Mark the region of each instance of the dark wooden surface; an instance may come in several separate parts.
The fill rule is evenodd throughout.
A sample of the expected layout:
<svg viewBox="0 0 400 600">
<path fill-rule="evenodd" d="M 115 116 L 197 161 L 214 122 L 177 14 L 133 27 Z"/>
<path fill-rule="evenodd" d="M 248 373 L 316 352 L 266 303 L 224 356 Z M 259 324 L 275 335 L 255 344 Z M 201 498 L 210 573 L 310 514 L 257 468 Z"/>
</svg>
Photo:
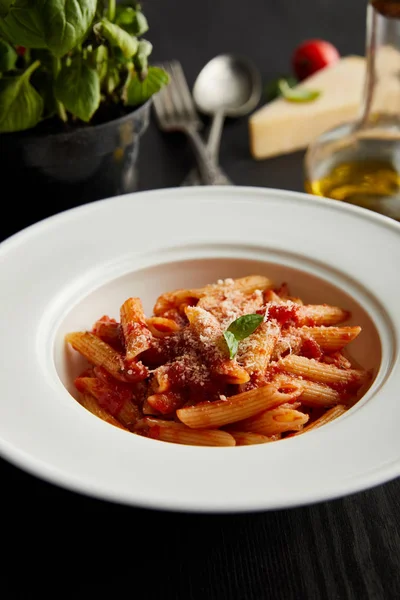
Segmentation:
<svg viewBox="0 0 400 600">
<path fill-rule="evenodd" d="M 66 591 L 74 598 L 122 598 L 126 595 L 142 599 L 202 600 L 208 598 L 235 600 L 394 600 L 400 597 L 400 480 L 342 499 L 301 508 L 248 515 L 183 515 L 150 511 L 112 504 L 64 490 L 29 475 L 4 461 L 0 461 L 2 536 L 2 565 L 0 583 L 3 598 L 59 598 Z M 331 40 L 343 54 L 364 53 L 365 0 L 235 0 L 170 0 L 149 0 L 143 4 L 151 25 L 149 36 L 155 46 L 154 60 L 180 58 L 191 84 L 202 65 L 217 53 L 231 51 L 250 56 L 258 66 L 265 80 L 288 71 L 291 49 L 307 37 L 320 37 Z M 246 120 L 226 123 L 221 150 L 221 163 L 236 184 L 274 187 L 302 190 L 302 153 L 256 163 L 249 157 Z M 139 189 L 170 187 L 179 184 L 191 164 L 191 155 L 185 140 L 179 135 L 162 136 L 152 123 L 141 143 Z"/>
</svg>

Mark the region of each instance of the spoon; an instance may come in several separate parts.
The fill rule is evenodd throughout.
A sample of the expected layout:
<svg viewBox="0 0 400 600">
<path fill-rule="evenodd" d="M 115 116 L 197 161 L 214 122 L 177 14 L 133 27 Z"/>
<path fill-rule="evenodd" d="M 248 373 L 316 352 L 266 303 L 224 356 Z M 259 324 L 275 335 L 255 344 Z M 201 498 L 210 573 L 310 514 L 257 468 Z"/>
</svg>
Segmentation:
<svg viewBox="0 0 400 600">
<path fill-rule="evenodd" d="M 231 54 L 221 54 L 214 58 L 205 65 L 197 77 L 193 89 L 193 96 L 195 104 L 198 110 L 212 118 L 212 122 L 207 143 L 207 148 L 213 159 L 218 157 L 223 126 L 226 117 L 237 118 L 250 113 L 257 105 L 261 96 L 262 84 L 260 73 L 249 59 Z M 197 169 L 193 169 L 186 178 L 182 185 L 198 185 L 202 183 Z"/>
</svg>

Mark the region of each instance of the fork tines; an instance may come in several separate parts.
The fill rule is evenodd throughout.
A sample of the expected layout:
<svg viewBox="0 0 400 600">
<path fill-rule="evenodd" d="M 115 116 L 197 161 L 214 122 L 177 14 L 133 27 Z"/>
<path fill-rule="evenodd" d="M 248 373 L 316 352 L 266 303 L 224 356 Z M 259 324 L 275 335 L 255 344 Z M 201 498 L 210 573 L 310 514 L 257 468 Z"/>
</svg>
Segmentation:
<svg viewBox="0 0 400 600">
<path fill-rule="evenodd" d="M 194 127 L 197 129 L 201 127 L 202 123 L 198 115 L 181 63 L 175 60 L 156 64 L 165 70 L 168 74 L 170 78 L 169 84 L 160 90 L 153 98 L 153 104 L 158 122 L 160 128 L 165 130 L 180 129 L 187 127 Z"/>
</svg>

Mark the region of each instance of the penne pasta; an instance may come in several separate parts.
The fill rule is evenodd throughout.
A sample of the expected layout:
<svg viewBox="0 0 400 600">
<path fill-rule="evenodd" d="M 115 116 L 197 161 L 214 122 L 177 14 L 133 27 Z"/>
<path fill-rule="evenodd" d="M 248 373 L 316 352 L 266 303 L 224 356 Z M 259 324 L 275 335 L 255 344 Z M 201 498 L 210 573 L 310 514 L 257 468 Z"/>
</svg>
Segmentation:
<svg viewBox="0 0 400 600">
<path fill-rule="evenodd" d="M 268 437 L 278 435 L 290 431 L 297 431 L 301 429 L 309 419 L 309 415 L 292 408 L 282 406 L 269 410 L 265 411 L 259 414 L 239 422 L 235 424 L 235 428 L 237 427 L 241 430 L 263 435 Z"/>
<path fill-rule="evenodd" d="M 117 419 L 101 406 L 100 405 L 96 398 L 89 393 L 83 392 L 80 396 L 80 402 L 84 408 L 85 408 L 90 412 L 97 417 L 110 424 L 118 428 L 122 429 L 126 431 L 131 431 L 126 427 Z"/>
<path fill-rule="evenodd" d="M 126 300 L 122 305 L 120 309 L 120 321 L 125 343 L 125 357 L 126 361 L 131 362 L 140 354 L 144 352 L 151 347 L 152 334 L 147 326 L 142 304 L 141 299 L 132 297 Z"/>
<path fill-rule="evenodd" d="M 278 440 L 280 436 L 278 435 L 268 437 L 264 435 L 247 431 L 238 431 L 230 430 L 229 432 L 235 440 L 237 446 L 250 445 L 273 442 Z"/>
<path fill-rule="evenodd" d="M 240 342 L 237 357 L 238 363 L 251 375 L 258 375 L 264 373 L 269 363 L 276 344 L 280 335 L 280 330 L 278 326 L 268 322 L 264 322 L 258 327 L 256 331 L 244 340 Z"/>
<path fill-rule="evenodd" d="M 302 430 L 295 434 L 294 435 L 307 432 L 314 429 L 318 428 L 334 420 L 345 413 L 347 410 L 346 406 L 342 405 L 337 405 L 327 411 L 317 419 L 311 423 Z"/>
<path fill-rule="evenodd" d="M 120 305 L 118 320 L 105 314 L 96 321 L 90 330 L 70 332 L 65 338 L 67 343 L 87 361 L 74 382 L 82 405 L 101 419 L 135 434 L 182 445 L 225 446 L 240 446 L 270 443 L 305 432 L 329 422 L 357 403 L 370 384 L 371 374 L 347 356 L 347 347 L 363 333 L 360 326 L 343 324 L 351 315 L 347 309 L 331 304 L 305 304 L 285 283 L 277 287 L 265 275 L 251 275 L 235 279 L 228 278 L 196 288 L 187 287 L 165 292 L 157 298 L 151 315 L 145 315 L 141 299 L 132 295 Z"/>
<path fill-rule="evenodd" d="M 79 392 L 83 394 L 89 394 L 95 398 L 100 406 L 124 425 L 128 427 L 134 424 L 138 420 L 139 414 L 139 409 L 132 403 L 133 395 L 132 390 L 127 386 L 123 386 L 118 382 L 115 386 L 111 386 L 103 381 L 96 377 L 78 377 L 75 381 L 75 385 Z"/>
<path fill-rule="evenodd" d="M 108 344 L 90 332 L 73 332 L 66 335 L 66 341 L 77 351 L 89 361 L 92 365 L 101 366 L 111 375 L 119 381 L 128 382 L 138 381 L 144 379 L 148 376 L 148 369 L 141 363 L 125 365 L 123 356 Z"/>
<path fill-rule="evenodd" d="M 223 336 L 223 332 L 218 320 L 204 309 L 197 307 L 187 307 L 185 312 L 190 324 L 201 343 L 205 347 L 204 356 L 209 365 L 211 372 L 218 376 L 223 378 L 228 384 L 239 384 L 246 383 L 250 378 L 250 374 L 235 361 L 231 360 L 227 357 L 226 346 Z"/>
<path fill-rule="evenodd" d="M 206 403 L 201 403 L 197 405 L 183 408 L 177 410 L 177 417 L 184 423 L 192 428 L 215 428 L 248 418 L 264 410 L 269 409 L 294 400 L 301 394 L 302 388 L 300 383 L 298 384 L 289 384 L 282 389 L 278 384 L 270 384 L 238 394 L 224 400 Z"/>
<path fill-rule="evenodd" d="M 316 341 L 322 350 L 330 353 L 341 350 L 361 333 L 361 327 L 357 326 L 351 327 L 329 327 L 325 326 L 315 327 L 311 327 L 303 326 L 300 330 L 300 334 L 310 337 Z"/>
<path fill-rule="evenodd" d="M 320 362 L 313 359 L 309 359 L 301 356 L 289 355 L 278 362 L 283 371 L 309 379 L 312 381 L 330 384 L 353 386 L 361 386 L 366 374 L 365 371 L 354 369 L 341 369 L 333 365 Z"/>
<path fill-rule="evenodd" d="M 329 325 L 335 325 L 346 321 L 350 316 L 349 312 L 339 307 L 324 304 L 322 305 L 304 305 L 299 307 L 299 325 L 309 325 L 314 326 Z"/>
<path fill-rule="evenodd" d="M 143 427 L 148 427 L 147 432 L 148 436 L 154 439 L 180 444 L 189 445 L 212 446 L 236 446 L 235 438 L 227 432 L 216 430 L 194 430 L 189 428 L 184 425 L 179 423 L 148 418 L 144 418 L 140 427 L 137 432 L 143 431 Z"/>
<path fill-rule="evenodd" d="M 153 335 L 153 336 L 161 338 L 169 335 L 181 329 L 180 325 L 174 320 L 169 318 L 159 317 L 153 317 L 146 319 L 146 325 Z"/>
</svg>

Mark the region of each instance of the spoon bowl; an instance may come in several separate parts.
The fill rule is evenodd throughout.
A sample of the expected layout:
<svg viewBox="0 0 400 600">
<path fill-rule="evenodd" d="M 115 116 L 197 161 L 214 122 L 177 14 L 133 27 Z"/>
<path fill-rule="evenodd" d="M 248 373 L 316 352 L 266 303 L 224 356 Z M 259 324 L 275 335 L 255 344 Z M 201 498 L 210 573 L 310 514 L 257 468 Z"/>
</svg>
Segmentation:
<svg viewBox="0 0 400 600">
<path fill-rule="evenodd" d="M 247 58 L 229 54 L 224 54 L 215 57 L 204 66 L 197 78 L 193 90 L 193 97 L 199 111 L 205 114 L 212 116 L 221 111 L 227 117 L 236 117 L 243 116 L 251 112 L 256 106 L 260 98 L 262 86 L 259 72 L 253 64 Z"/>
</svg>

